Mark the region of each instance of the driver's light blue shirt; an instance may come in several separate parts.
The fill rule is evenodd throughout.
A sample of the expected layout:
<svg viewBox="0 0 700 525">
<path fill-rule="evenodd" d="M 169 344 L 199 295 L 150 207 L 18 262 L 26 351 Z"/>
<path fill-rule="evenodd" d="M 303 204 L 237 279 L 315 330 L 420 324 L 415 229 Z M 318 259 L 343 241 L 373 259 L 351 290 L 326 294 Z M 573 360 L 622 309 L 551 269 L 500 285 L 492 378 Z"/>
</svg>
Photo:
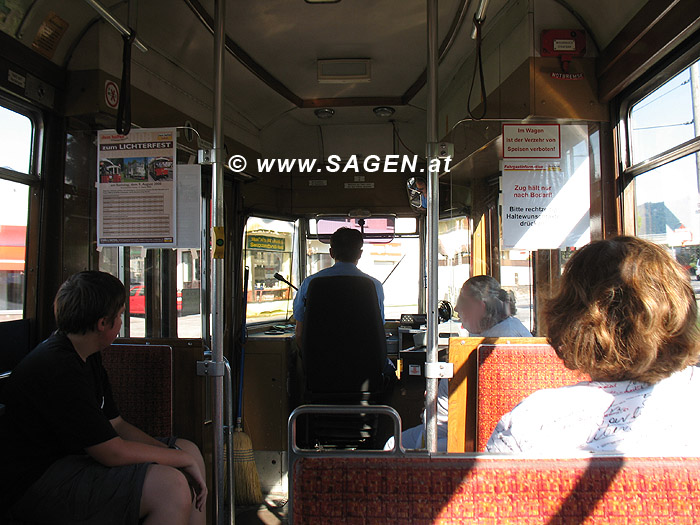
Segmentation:
<svg viewBox="0 0 700 525">
<path fill-rule="evenodd" d="M 372 280 L 375 286 L 380 310 L 382 317 L 382 323 L 384 323 L 384 294 L 381 282 L 358 269 L 356 265 L 352 263 L 338 261 L 333 266 L 320 271 L 304 279 L 295 297 L 293 305 L 293 311 L 295 319 L 302 322 L 304 321 L 305 307 L 305 299 L 307 294 L 309 283 L 313 278 L 320 277 L 337 276 L 341 275 L 362 276 L 366 277 Z"/>
</svg>

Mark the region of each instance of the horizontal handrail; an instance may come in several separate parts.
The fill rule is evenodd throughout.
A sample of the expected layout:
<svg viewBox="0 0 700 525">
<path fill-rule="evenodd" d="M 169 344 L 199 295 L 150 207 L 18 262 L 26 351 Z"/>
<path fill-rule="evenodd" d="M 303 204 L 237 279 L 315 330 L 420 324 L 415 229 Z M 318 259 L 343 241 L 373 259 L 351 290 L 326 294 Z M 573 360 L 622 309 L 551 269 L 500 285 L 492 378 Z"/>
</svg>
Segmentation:
<svg viewBox="0 0 700 525">
<path fill-rule="evenodd" d="M 299 416 L 307 414 L 375 414 L 389 416 L 393 422 L 394 446 L 390 451 L 379 450 L 363 450 L 359 451 L 337 450 L 330 450 L 324 449 L 321 453 L 338 457 L 346 456 L 359 457 L 365 457 L 369 456 L 380 457 L 400 457 L 404 455 L 404 450 L 401 443 L 401 418 L 397 411 L 388 405 L 302 405 L 293 410 L 288 419 L 288 481 L 289 501 L 288 510 L 289 516 L 293 521 L 293 491 L 294 465 L 298 457 L 318 455 L 319 451 L 312 449 L 302 449 L 296 446 L 297 420 Z"/>
<path fill-rule="evenodd" d="M 300 415 L 309 414 L 372 414 L 385 415 L 391 418 L 393 423 L 394 443 L 394 447 L 390 450 L 362 450 L 361 453 L 373 455 L 376 454 L 399 454 L 403 453 L 403 448 L 401 444 L 401 418 L 397 411 L 391 407 L 386 405 L 303 405 L 298 407 L 290 414 L 288 422 L 288 431 L 289 445 L 288 450 L 290 454 L 299 455 L 303 455 L 306 453 L 313 455 L 317 451 L 310 449 L 304 449 L 297 447 L 296 440 L 296 421 Z M 333 450 L 326 450 L 323 452 L 336 453 L 348 453 L 348 450 L 331 451 Z"/>
</svg>

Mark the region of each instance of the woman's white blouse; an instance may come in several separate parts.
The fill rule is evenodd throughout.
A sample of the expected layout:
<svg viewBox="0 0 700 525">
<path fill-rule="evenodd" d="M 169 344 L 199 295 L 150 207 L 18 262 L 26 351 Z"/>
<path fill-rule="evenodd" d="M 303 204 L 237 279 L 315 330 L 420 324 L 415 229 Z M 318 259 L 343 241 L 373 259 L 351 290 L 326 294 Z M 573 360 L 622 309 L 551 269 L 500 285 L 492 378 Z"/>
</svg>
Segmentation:
<svg viewBox="0 0 700 525">
<path fill-rule="evenodd" d="M 700 417 L 696 414 L 700 393 L 700 369 L 691 366 L 653 385 L 632 381 L 604 382 L 582 382 L 569 386 L 538 391 L 527 397 L 500 420 L 490 438 L 486 448 L 487 452 L 545 454 L 549 456 L 569 455 L 578 452 L 624 453 L 630 455 L 700 455 Z"/>
</svg>

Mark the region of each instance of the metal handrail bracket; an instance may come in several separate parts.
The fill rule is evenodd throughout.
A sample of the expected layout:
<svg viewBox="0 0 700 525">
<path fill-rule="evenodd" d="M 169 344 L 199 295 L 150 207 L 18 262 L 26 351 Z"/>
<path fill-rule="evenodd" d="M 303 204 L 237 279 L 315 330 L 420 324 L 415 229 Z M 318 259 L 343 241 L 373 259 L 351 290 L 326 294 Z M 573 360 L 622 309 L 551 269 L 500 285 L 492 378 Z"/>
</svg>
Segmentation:
<svg viewBox="0 0 700 525">
<path fill-rule="evenodd" d="M 294 465 L 300 457 L 335 457 L 339 458 L 346 457 L 358 458 L 369 457 L 403 457 L 406 453 L 401 442 L 401 417 L 395 409 L 386 405 L 303 405 L 296 408 L 289 416 L 288 425 L 288 513 L 290 524 L 293 519 L 293 493 Z M 299 416 L 307 414 L 375 414 L 388 416 L 393 420 L 394 447 L 390 450 L 338 450 L 328 449 L 320 450 L 299 448 L 296 443 L 297 429 L 296 423 Z"/>
</svg>

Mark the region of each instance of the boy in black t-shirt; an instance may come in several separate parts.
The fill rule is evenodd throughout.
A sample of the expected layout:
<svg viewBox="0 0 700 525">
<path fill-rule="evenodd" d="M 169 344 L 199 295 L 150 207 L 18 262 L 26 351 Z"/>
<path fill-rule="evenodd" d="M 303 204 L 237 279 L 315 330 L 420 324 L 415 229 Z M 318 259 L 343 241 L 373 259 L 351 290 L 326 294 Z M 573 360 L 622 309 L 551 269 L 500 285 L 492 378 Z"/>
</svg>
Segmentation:
<svg viewBox="0 0 700 525">
<path fill-rule="evenodd" d="M 110 384 L 102 364 L 100 351 L 109 346 L 119 333 L 126 295 L 124 287 L 118 279 L 104 272 L 88 271 L 73 275 L 59 289 L 53 304 L 58 330 L 38 346 L 16 367 L 1 394 L 7 410 L 0 420 L 0 517 L 12 516 L 35 523 L 135 524 L 204 524 L 207 492 L 203 459 L 196 445 L 186 440 L 169 440 L 167 444 L 151 437 L 121 418 L 113 399 Z"/>
</svg>

